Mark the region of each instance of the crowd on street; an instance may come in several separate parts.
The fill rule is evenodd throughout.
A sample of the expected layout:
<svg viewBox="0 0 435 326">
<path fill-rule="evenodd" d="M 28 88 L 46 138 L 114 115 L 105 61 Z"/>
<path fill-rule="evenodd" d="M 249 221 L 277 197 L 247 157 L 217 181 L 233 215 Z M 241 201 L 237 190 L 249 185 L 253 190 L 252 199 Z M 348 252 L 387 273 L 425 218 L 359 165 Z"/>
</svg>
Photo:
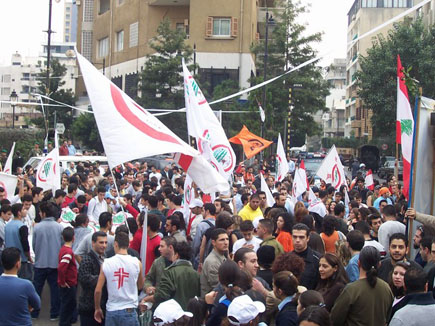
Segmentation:
<svg viewBox="0 0 435 326">
<path fill-rule="evenodd" d="M 295 199 L 292 194 L 294 173 L 299 164 L 288 157 L 289 172 L 282 182 L 275 179 L 275 157 L 261 161 L 255 159 L 238 165 L 228 193 L 205 194 L 194 185 L 194 199 L 186 203 L 185 172 L 173 162 L 160 170 L 144 162 L 128 162 L 111 170 L 97 162 L 71 163 L 61 174 L 61 189 L 45 191 L 36 185 L 34 168 L 23 166 L 14 171 L 18 178 L 16 194 L 9 194 L 0 186 L 0 325 L 27 326 L 40 317 L 42 288 L 48 283 L 50 319 L 64 325 L 172 325 L 212 326 L 225 325 L 312 325 L 364 325 L 371 326 L 432 325 L 435 314 L 435 217 L 417 212 L 407 204 L 398 181 L 392 176 L 382 183 L 375 179 L 372 191 L 365 186 L 365 165 L 358 165 L 353 179 L 338 189 L 322 181 Z M 59 149 L 61 155 L 75 155 L 76 148 L 66 140 Z M 308 196 L 312 190 L 323 209 L 313 209 Z M 410 221 L 419 225 L 413 238 L 408 237 Z M 43 155 L 38 143 L 29 156 Z M 261 175 L 266 182 L 268 190 L 261 187 Z M 269 190 L 273 197 L 273 204 L 266 199 Z M 66 213 L 75 217 L 67 221 Z"/>
</svg>

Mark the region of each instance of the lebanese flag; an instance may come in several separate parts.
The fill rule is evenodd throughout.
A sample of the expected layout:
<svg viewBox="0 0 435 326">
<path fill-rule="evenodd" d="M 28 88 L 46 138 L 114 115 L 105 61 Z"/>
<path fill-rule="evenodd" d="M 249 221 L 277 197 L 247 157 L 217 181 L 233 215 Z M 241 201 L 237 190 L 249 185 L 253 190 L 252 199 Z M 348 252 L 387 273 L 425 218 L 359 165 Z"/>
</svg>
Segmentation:
<svg viewBox="0 0 435 326">
<path fill-rule="evenodd" d="M 15 143 L 14 141 L 11 150 L 7 159 L 5 163 L 4 169 L 3 172 L 8 174 L 12 174 L 12 164 L 15 147 Z"/>
<path fill-rule="evenodd" d="M 229 189 L 229 183 L 202 157 L 200 153 L 183 141 L 155 117 L 139 105 L 96 69 L 91 63 L 77 52 L 77 57 L 91 103 L 95 118 L 108 161 L 111 168 L 129 161 L 150 156 L 168 153 L 174 153 L 176 162 L 184 169 L 204 192 L 221 192 Z"/>
<path fill-rule="evenodd" d="M 372 191 L 374 190 L 374 183 L 372 171 L 373 170 L 369 169 L 365 177 L 365 187 Z"/>
<path fill-rule="evenodd" d="M 403 181 L 404 185 L 403 190 L 403 194 L 407 200 L 409 197 L 409 190 L 410 182 L 412 150 L 414 127 L 414 122 L 406 85 L 405 85 L 403 69 L 399 54 L 397 57 L 397 108 L 396 131 L 396 142 L 401 145 L 402 150 L 403 170 Z"/>
<path fill-rule="evenodd" d="M 289 170 L 289 168 L 284 149 L 280 134 L 281 133 L 279 133 L 277 145 L 276 162 L 277 180 L 280 182 L 285 178 Z"/>
<path fill-rule="evenodd" d="M 200 89 L 198 84 L 193 77 L 185 64 L 184 58 L 182 62 L 183 69 L 185 98 L 186 113 L 188 132 L 190 136 L 195 137 L 201 154 L 205 151 L 204 147 L 210 147 L 210 155 L 204 158 L 217 169 L 219 173 L 227 179 L 230 179 L 236 164 L 236 156 L 218 119 L 211 109 L 208 103 Z M 204 144 L 206 141 L 209 145 Z"/>
</svg>

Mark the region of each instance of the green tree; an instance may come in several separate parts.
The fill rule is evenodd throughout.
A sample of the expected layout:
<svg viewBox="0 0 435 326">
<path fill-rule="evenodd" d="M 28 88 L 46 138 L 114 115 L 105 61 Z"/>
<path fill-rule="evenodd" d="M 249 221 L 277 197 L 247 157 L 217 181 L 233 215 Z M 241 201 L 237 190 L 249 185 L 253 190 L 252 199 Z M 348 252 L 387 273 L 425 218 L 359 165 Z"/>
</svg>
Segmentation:
<svg viewBox="0 0 435 326">
<path fill-rule="evenodd" d="M 181 62 L 183 57 L 188 64 L 193 52 L 191 47 L 185 43 L 185 32 L 171 28 L 171 23 L 169 19 L 164 19 L 159 25 L 157 29 L 157 35 L 150 40 L 149 45 L 156 52 L 148 56 L 143 70 L 140 74 L 138 88 L 140 92 L 138 103 L 148 109 L 154 108 L 159 109 L 178 109 L 184 107 L 184 98 L 183 79 Z M 187 131 L 185 113 L 172 113 L 172 114 L 160 116 L 159 119 L 170 129 L 183 139 L 186 139 Z M 193 67 L 189 66 L 191 72 Z"/>
<path fill-rule="evenodd" d="M 367 52 L 367 56 L 359 58 L 361 70 L 357 74 L 357 85 L 359 89 L 358 93 L 365 105 L 373 111 L 372 121 L 374 137 L 387 137 L 395 134 L 397 83 L 397 55 L 400 55 L 402 64 L 408 76 L 406 80 L 408 85 L 411 108 L 414 104 L 417 88 L 413 79 L 418 80 L 424 96 L 434 98 L 435 90 L 433 86 L 435 82 L 435 24 L 426 29 L 421 20 L 410 21 L 406 20 L 403 22 L 395 24 L 386 37 L 379 34 L 373 42 L 373 46 Z"/>
<path fill-rule="evenodd" d="M 314 120 L 312 115 L 319 110 L 325 110 L 325 98 L 329 93 L 329 86 L 322 76 L 322 69 L 314 64 L 310 64 L 305 67 L 283 77 L 271 84 L 267 84 L 266 104 L 264 108 L 266 114 L 265 131 L 265 138 L 271 138 L 277 136 L 278 132 L 284 133 L 284 122 L 287 118 L 289 107 L 289 88 L 295 84 L 303 84 L 302 88 L 293 90 L 292 98 L 294 107 L 291 113 L 291 134 L 294 139 L 299 139 L 300 144 L 292 142 L 293 146 L 302 145 L 305 141 L 305 135 L 311 136 L 320 134 L 321 128 Z M 313 44 L 321 41 L 321 33 L 306 34 L 306 27 L 296 21 L 299 14 L 308 11 L 299 1 L 282 1 L 276 6 L 283 9 L 272 11 L 275 24 L 272 28 L 269 24 L 267 79 L 283 73 L 287 69 L 294 67 L 315 57 L 317 52 L 313 49 Z M 251 84 L 257 84 L 263 82 L 264 64 L 265 40 L 252 46 L 252 52 L 256 55 L 257 76 L 251 79 Z M 262 101 L 263 88 L 250 92 L 250 101 L 252 106 L 258 108 L 256 101 Z M 260 132 L 257 126 L 253 131 Z"/>
<path fill-rule="evenodd" d="M 96 150 L 100 152 L 104 152 L 104 151 L 100 136 L 96 123 L 94 115 L 90 113 L 85 113 L 79 115 L 74 121 L 72 125 L 72 134 L 74 138 L 80 140 L 85 147 Z"/>
<path fill-rule="evenodd" d="M 52 58 L 50 64 L 50 78 L 49 97 L 54 100 L 73 106 L 75 105 L 75 97 L 72 89 L 66 89 L 62 88 L 66 83 L 63 79 L 67 73 L 67 69 L 64 65 L 60 63 L 58 59 Z M 48 128 L 54 128 L 55 114 L 56 111 L 56 122 L 65 124 L 66 132 L 69 133 L 72 122 L 73 110 L 66 106 L 54 107 L 45 106 L 46 115 L 48 111 Z M 38 92 L 46 96 L 47 92 L 46 69 L 38 73 Z M 45 128 L 45 123 L 44 118 L 38 118 L 31 121 L 40 128 Z M 38 110 L 42 112 L 42 108 L 38 106 Z"/>
</svg>

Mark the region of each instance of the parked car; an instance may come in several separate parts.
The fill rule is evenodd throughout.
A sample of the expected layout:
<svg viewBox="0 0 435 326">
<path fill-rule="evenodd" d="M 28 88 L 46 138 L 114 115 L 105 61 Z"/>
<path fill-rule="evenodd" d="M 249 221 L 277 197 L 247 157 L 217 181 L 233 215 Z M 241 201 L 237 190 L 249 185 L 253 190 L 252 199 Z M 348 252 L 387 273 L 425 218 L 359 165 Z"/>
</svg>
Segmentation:
<svg viewBox="0 0 435 326">
<path fill-rule="evenodd" d="M 395 161 L 393 161 L 387 160 L 381 168 L 379 169 L 378 176 L 383 179 L 387 179 L 389 175 L 394 175 L 395 165 Z M 402 180 L 403 178 L 403 163 L 404 162 L 400 161 L 399 162 L 398 174 L 399 180 Z"/>
<path fill-rule="evenodd" d="M 165 154 L 163 155 L 159 155 L 147 157 L 136 160 L 134 161 L 138 161 L 142 163 L 146 161 L 149 168 L 152 164 L 153 165 L 155 166 L 157 170 L 163 170 L 165 166 L 169 165 L 173 165 L 171 164 L 176 162 L 175 161 L 172 154 Z"/>
<path fill-rule="evenodd" d="M 309 178 L 316 175 L 317 172 L 322 162 L 322 159 L 307 159 L 303 162 L 305 163 L 305 168 L 308 179 Z"/>
</svg>

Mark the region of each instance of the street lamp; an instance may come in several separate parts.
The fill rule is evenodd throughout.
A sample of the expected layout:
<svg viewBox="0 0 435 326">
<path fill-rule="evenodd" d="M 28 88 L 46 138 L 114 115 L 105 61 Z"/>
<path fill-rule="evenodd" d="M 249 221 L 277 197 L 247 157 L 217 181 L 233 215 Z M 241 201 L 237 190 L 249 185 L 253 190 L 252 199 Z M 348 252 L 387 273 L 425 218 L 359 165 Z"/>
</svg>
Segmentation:
<svg viewBox="0 0 435 326">
<path fill-rule="evenodd" d="M 12 127 L 14 130 L 15 120 L 15 108 L 18 101 L 18 96 L 15 90 L 14 89 L 10 95 L 10 102 L 13 109 L 13 116 Z"/>
</svg>

